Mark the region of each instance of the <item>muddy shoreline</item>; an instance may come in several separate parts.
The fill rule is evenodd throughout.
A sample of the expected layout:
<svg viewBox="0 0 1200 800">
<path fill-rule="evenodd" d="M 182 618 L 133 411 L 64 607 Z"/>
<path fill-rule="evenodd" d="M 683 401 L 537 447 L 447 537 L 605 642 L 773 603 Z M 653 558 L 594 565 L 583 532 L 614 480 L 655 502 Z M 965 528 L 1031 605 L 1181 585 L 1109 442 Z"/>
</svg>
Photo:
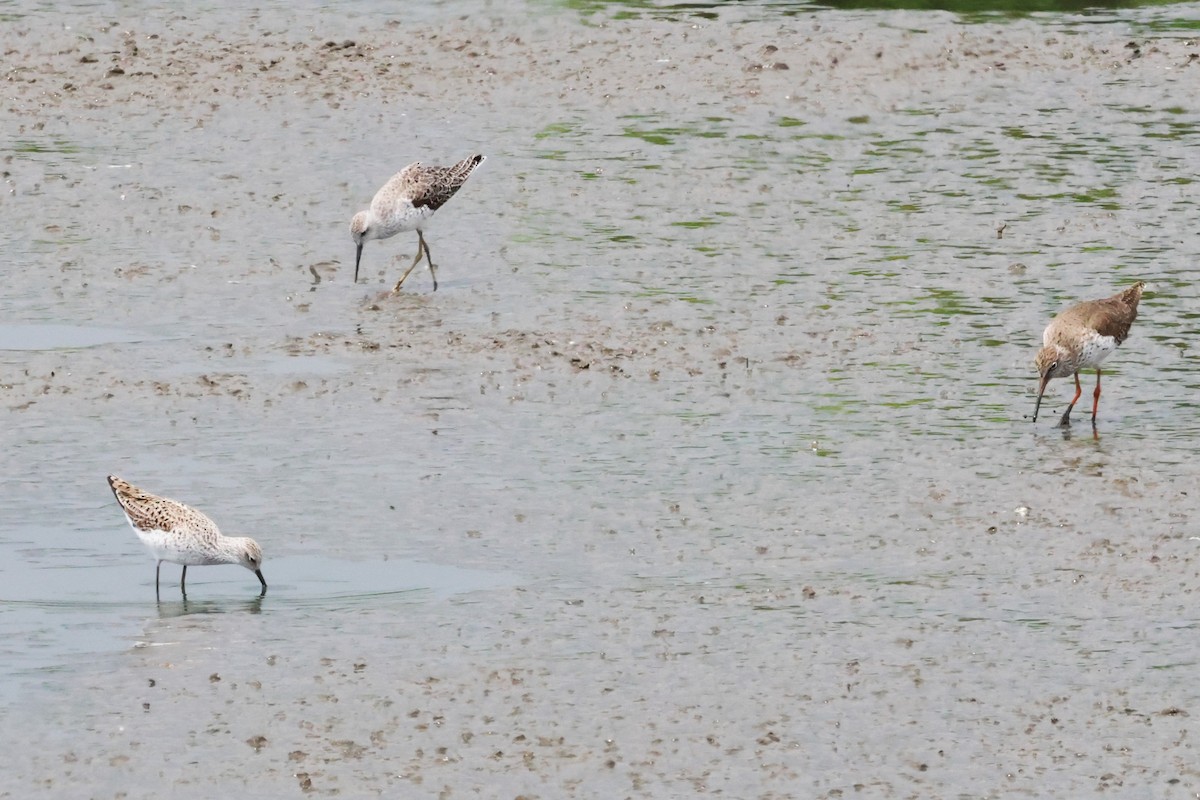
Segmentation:
<svg viewBox="0 0 1200 800">
<path fill-rule="evenodd" d="M 804 12 L 741 4 L 714 12 L 575 13 L 554 5 L 433 6 L 407 21 L 380 12 L 105 9 L 70 16 L 21 6 L 2 24 L 6 315 L 0 322 L 0 404 L 5 410 L 0 556 L 0 619 L 10 668 L 0 797 L 378 795 L 549 797 L 1076 797 L 1104 790 L 1188 798 L 1200 783 L 1186 719 L 1194 711 L 1195 453 L 1190 174 L 1199 121 L 1181 102 L 1200 50 L 1167 9 L 1129 12 L 1126 20 L 1045 17 L 969 25 L 941 12 Z M 1032 360 L 1042 325 L 1067 301 L 1106 294 L 1139 277 L 1153 281 L 1130 339 L 1110 362 L 1100 435 L 1032 426 Z M 189 571 L 189 601 L 152 602 L 152 567 L 113 505 L 103 477 L 111 472 L 204 509 L 229 533 L 256 536 L 272 591 L 254 603 L 232 573 Z M 400 295 L 387 295 L 416 241 L 369 243 L 357 286 L 347 222 L 392 171 L 415 159 L 446 163 L 476 150 L 489 158 L 429 231 L 441 288 L 414 272 Z M 504 578 L 448 588 L 421 576 L 420 563 Z"/>
</svg>

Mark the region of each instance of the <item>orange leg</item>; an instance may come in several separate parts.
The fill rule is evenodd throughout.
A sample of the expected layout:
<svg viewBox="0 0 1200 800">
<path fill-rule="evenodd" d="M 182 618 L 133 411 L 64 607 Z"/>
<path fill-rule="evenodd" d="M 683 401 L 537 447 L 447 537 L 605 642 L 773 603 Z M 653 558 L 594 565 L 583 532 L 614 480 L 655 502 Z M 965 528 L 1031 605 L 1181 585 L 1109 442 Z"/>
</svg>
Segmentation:
<svg viewBox="0 0 1200 800">
<path fill-rule="evenodd" d="M 1101 370 L 1097 367 L 1097 383 L 1093 394 L 1094 400 L 1092 416 L 1092 423 L 1095 427 L 1098 410 L 1098 405 L 1101 394 Z"/>
<path fill-rule="evenodd" d="M 1070 414 L 1082 393 L 1082 387 L 1080 382 L 1078 373 L 1073 377 L 1075 378 L 1076 392 L 1071 402 L 1059 422 L 1059 427 L 1068 427 L 1070 424 Z"/>
</svg>

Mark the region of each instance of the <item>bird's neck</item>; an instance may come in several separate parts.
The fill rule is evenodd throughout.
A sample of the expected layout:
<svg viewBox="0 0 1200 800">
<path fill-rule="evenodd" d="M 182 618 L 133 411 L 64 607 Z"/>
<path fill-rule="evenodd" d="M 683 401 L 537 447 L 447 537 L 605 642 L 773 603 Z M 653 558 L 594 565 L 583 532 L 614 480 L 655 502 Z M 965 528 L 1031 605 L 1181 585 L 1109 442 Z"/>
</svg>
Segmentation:
<svg viewBox="0 0 1200 800">
<path fill-rule="evenodd" d="M 1078 365 L 1081 355 L 1080 351 L 1056 343 L 1054 346 L 1057 353 L 1057 364 L 1056 377 L 1062 377 L 1069 376 L 1078 371 Z"/>
</svg>

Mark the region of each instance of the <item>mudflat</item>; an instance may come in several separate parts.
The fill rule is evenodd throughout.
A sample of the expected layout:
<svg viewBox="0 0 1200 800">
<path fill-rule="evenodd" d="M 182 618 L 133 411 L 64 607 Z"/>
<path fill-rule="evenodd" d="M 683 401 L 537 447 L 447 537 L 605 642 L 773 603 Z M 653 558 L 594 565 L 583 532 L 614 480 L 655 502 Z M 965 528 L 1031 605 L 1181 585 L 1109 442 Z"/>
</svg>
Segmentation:
<svg viewBox="0 0 1200 800">
<path fill-rule="evenodd" d="M 0 325 L 0 627 L 5 680 L 0 797 L 362 796 L 864 798 L 1136 795 L 1190 798 L 1200 784 L 1188 721 L 1195 708 L 1196 463 L 1194 110 L 1187 104 L 1200 52 L 1177 8 L 973 21 L 938 12 L 847 12 L 761 5 L 683 9 L 503 2 L 360 9 L 97 6 L 65 14 L 22 2 L 1 11 L 4 287 Z M 1107 296 L 1140 278 L 1150 283 L 1131 336 L 1106 363 L 1099 428 L 1054 429 L 1071 381 L 1052 381 L 1035 426 L 1033 360 L 1046 322 L 1071 301 Z M 187 599 L 169 594 L 178 569 L 163 565 L 163 603 L 154 603 L 153 568 L 110 497 L 110 472 L 204 510 L 227 535 L 251 535 L 263 546 L 269 592 L 235 566 L 189 569 Z M 489 158 L 425 232 L 439 270 L 436 293 L 425 270 L 388 292 L 416 252 L 415 233 L 367 243 L 358 285 L 348 222 L 390 175 L 414 160 L 447 165 L 475 151 Z"/>
</svg>

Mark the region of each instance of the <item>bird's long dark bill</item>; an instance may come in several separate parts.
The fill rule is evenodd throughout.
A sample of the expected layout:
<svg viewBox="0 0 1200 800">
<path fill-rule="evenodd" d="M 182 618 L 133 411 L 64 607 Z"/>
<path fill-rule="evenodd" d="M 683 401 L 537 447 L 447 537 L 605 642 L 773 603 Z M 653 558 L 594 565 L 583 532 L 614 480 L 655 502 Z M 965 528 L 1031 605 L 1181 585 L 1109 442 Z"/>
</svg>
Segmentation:
<svg viewBox="0 0 1200 800">
<path fill-rule="evenodd" d="M 1050 379 L 1049 374 L 1041 378 L 1038 395 L 1035 407 L 1035 410 L 1032 421 L 1036 422 L 1042 399 L 1044 393 Z"/>
<path fill-rule="evenodd" d="M 363 244 L 358 244 L 356 254 L 356 266 L 354 282 L 357 283 L 359 272 L 359 267 L 361 260 L 361 255 L 363 247 Z"/>
<path fill-rule="evenodd" d="M 262 586 L 263 593 L 264 595 L 267 589 L 267 584 L 260 570 L 256 570 L 255 574 L 258 578 Z"/>
</svg>

